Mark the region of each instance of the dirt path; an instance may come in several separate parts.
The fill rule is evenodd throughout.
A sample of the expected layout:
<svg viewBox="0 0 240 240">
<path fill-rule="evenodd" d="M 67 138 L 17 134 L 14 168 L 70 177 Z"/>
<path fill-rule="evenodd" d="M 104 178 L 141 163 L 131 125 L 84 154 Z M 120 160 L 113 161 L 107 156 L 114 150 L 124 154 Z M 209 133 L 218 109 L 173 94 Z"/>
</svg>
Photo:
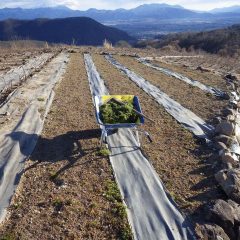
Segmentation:
<svg viewBox="0 0 240 240">
<path fill-rule="evenodd" d="M 198 87 L 193 87 L 187 84 L 182 81 L 175 78 L 169 77 L 165 75 L 154 69 L 152 69 L 138 62 L 134 59 L 130 57 L 124 57 L 114 56 L 120 63 L 127 67 L 131 70 L 140 75 L 151 83 L 158 87 L 172 98 L 178 102 L 184 107 L 190 110 L 196 114 L 200 117 L 207 121 L 211 120 L 219 111 L 222 108 L 227 105 L 227 101 L 218 100 L 213 96 L 211 94 L 207 94 L 203 91 L 197 88 Z"/>
<path fill-rule="evenodd" d="M 72 54 L 70 63 L 64 79 L 56 90 L 56 96 L 46 121 L 43 133 L 39 140 L 36 148 L 27 165 L 19 187 L 18 195 L 14 198 L 10 213 L 10 217 L 0 229 L 0 236 L 24 239 L 116 239 L 125 236 L 125 240 L 131 238 L 124 208 L 117 188 L 113 179 L 112 170 L 107 158 L 99 156 L 98 146 L 100 133 L 95 122 L 94 111 L 82 56 L 78 54 Z"/>
<path fill-rule="evenodd" d="M 193 214 L 198 207 L 211 199 L 217 198 L 221 194 L 215 184 L 212 170 L 205 162 L 207 155 L 207 151 L 197 144 L 191 134 L 185 130 L 170 116 L 166 112 L 163 107 L 159 106 L 153 99 L 140 89 L 118 70 L 109 64 L 103 56 L 94 54 L 93 57 L 94 62 L 99 72 L 103 78 L 111 94 L 133 94 L 139 97 L 143 111 L 146 115 L 151 117 L 155 122 L 155 124 L 146 123 L 144 128 L 152 135 L 154 141 L 151 145 L 145 141 L 144 146 L 144 152 L 152 162 L 153 166 L 160 176 L 171 195 L 187 215 Z M 194 216 L 194 221 L 201 216 L 201 211 Z M 211 185 L 207 184 L 208 181 L 212 181 Z"/>
<path fill-rule="evenodd" d="M 169 64 L 162 62 L 157 61 L 153 61 L 153 63 L 158 65 L 164 68 L 166 68 L 176 72 L 184 75 L 188 77 L 203 83 L 204 84 L 214 87 L 216 87 L 222 90 L 227 91 L 226 84 L 226 82 L 222 77 L 215 74 L 209 72 L 205 72 L 198 70 L 194 70 L 187 67 L 181 67 L 176 64 Z"/>
</svg>

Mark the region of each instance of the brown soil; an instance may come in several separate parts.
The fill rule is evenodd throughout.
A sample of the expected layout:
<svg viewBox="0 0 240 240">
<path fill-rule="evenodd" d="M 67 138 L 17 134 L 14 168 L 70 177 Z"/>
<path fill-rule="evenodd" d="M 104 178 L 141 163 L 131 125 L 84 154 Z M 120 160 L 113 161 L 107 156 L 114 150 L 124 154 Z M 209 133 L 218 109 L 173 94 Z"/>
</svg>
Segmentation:
<svg viewBox="0 0 240 240">
<path fill-rule="evenodd" d="M 24 52 L 22 49 L 12 49 L 2 50 L 1 48 L 0 55 L 0 73 L 5 73 L 11 69 L 11 68 L 20 66 L 24 64 L 28 59 L 36 56 L 41 54 L 43 50 L 44 49 L 32 49 L 28 51 L 26 48 Z M 50 51 L 54 51 L 52 48 Z"/>
<path fill-rule="evenodd" d="M 217 186 L 214 177 L 212 169 L 207 161 L 209 154 L 208 150 L 202 146 L 198 145 L 192 134 L 185 130 L 165 111 L 163 107 L 156 103 L 152 98 L 139 88 L 123 74 L 106 61 L 103 56 L 95 54 L 94 59 L 95 64 L 111 94 L 133 94 L 139 97 L 143 112 L 145 114 L 153 119 L 155 123 L 146 123 L 144 127 L 152 136 L 154 142 L 151 144 L 144 141 L 143 148 L 144 154 L 146 154 L 152 163 L 169 192 L 187 216 L 192 216 L 193 222 L 203 219 L 203 213 L 197 211 L 203 204 L 212 200 L 222 197 L 222 193 Z M 127 67 L 135 68 L 131 61 L 125 62 Z M 151 69 L 147 69 L 146 75 L 152 76 Z"/>
<path fill-rule="evenodd" d="M 80 54 L 72 54 L 71 59 L 65 77 L 56 90 L 56 95 L 53 105 L 45 123 L 45 127 L 34 152 L 27 163 L 18 191 L 11 204 L 9 218 L 0 229 L 0 236 L 4 236 L 8 239 L 111 239 L 119 239 L 123 234 L 127 235 L 126 239 L 130 239 L 129 228 L 124 209 L 119 201 L 119 193 L 114 192 L 115 196 L 111 192 L 115 183 L 108 158 L 99 156 L 98 144 L 100 132 L 95 121 L 93 106 L 85 69 L 83 59 Z"/>
<path fill-rule="evenodd" d="M 14 54 L 13 55 L 9 50 L 8 57 L 13 60 L 12 61 L 9 68 L 13 68 L 21 66 L 25 66 L 24 65 L 27 61 L 27 59 L 35 57 L 38 55 L 40 55 L 43 53 L 43 50 L 37 49 L 37 50 L 30 52 L 23 53 L 20 51 Z M 21 86 L 28 78 L 23 78 L 25 79 L 21 79 L 21 81 L 16 84 L 9 86 L 0 93 L 0 104 L 2 104 L 12 92 Z M 59 48 L 52 48 L 48 50 L 47 51 L 47 52 L 51 51 L 53 55 L 49 58 L 47 60 L 42 66 L 36 69 L 31 69 L 31 73 L 30 76 L 32 76 L 38 72 L 45 66 L 55 57 L 60 53 L 61 49 Z M 2 71 L 0 70 L 0 73 L 4 75 L 6 71 Z M 0 60 L 0 68 L 4 66 L 2 65 L 1 64 L 1 58 Z M 22 58 L 21 59 L 21 61 L 18 61 L 18 57 Z M 46 51 L 46 50 L 44 51 L 45 53 Z M 1 78 L 0 82 L 2 80 Z"/>
<path fill-rule="evenodd" d="M 203 67 L 211 69 L 215 72 L 220 73 L 218 74 L 223 75 L 229 72 L 235 72 L 240 73 L 240 69 L 239 58 L 227 57 L 222 57 L 216 54 L 212 54 L 202 53 L 199 55 L 199 53 L 194 54 L 200 56 L 202 57 L 195 58 L 197 57 L 186 58 L 182 57 L 176 58 L 169 57 L 164 59 L 167 63 L 172 64 L 179 65 L 180 67 L 184 65 L 189 67 L 193 69 L 195 69 L 199 66 L 203 66 Z M 175 54 L 178 55 L 180 54 Z M 189 54 L 184 54 L 187 55 Z"/>
<path fill-rule="evenodd" d="M 161 67 L 169 69 L 178 73 L 182 74 L 187 77 L 191 78 L 200 82 L 207 85 L 218 88 L 222 90 L 227 91 L 226 82 L 221 76 L 208 72 L 204 72 L 199 70 L 193 70 L 187 67 L 182 67 L 175 64 L 169 64 L 162 62 L 154 61 L 154 64 L 158 65 Z"/>
<path fill-rule="evenodd" d="M 167 94 L 176 101 L 186 108 L 190 110 L 207 121 L 211 121 L 219 112 L 219 109 L 226 107 L 228 101 L 219 100 L 210 94 L 205 93 L 201 89 L 192 86 L 182 81 L 172 77 L 169 77 L 162 73 L 156 70 L 142 64 L 138 62 L 134 59 L 130 57 L 114 56 L 116 59 L 118 61 L 125 66 L 127 66 L 131 70 L 140 75 L 154 85 Z"/>
</svg>

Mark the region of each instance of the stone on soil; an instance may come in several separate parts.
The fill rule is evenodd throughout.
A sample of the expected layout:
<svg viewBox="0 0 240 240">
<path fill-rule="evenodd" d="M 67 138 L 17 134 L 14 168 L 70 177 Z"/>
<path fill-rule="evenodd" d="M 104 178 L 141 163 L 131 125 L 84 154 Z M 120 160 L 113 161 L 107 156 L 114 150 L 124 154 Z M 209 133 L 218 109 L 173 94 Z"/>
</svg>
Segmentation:
<svg viewBox="0 0 240 240">
<path fill-rule="evenodd" d="M 229 115 L 234 115 L 235 114 L 235 110 L 228 108 L 224 109 L 222 111 L 223 116 L 227 117 Z"/>
<path fill-rule="evenodd" d="M 225 121 L 222 122 L 216 126 L 216 133 L 223 134 L 228 136 L 232 136 L 232 135 L 234 132 L 235 127 L 233 123 Z"/>
<path fill-rule="evenodd" d="M 221 227 L 215 224 L 208 223 L 210 224 L 198 225 L 197 225 L 196 230 L 197 236 L 200 238 L 198 239 L 211 240 L 230 240 L 230 239 Z"/>
<path fill-rule="evenodd" d="M 215 178 L 229 198 L 236 201 L 236 202 L 240 204 L 240 169 L 230 169 L 228 170 L 223 170 L 215 174 Z"/>
<path fill-rule="evenodd" d="M 234 142 L 234 139 L 231 137 L 221 134 L 221 135 L 215 137 L 215 141 L 217 141 L 222 142 L 228 146 L 231 145 L 232 142 Z"/>
<path fill-rule="evenodd" d="M 240 208 L 238 204 L 230 200 L 226 201 L 219 199 L 220 200 L 216 200 L 214 204 L 208 208 L 207 215 L 208 220 L 219 225 L 221 227 L 222 227 L 225 232 L 229 237 L 231 240 L 237 239 L 238 233 L 239 232 L 235 230 L 240 226 Z"/>
<path fill-rule="evenodd" d="M 237 155 L 232 153 L 223 151 L 220 156 L 222 161 L 223 162 L 227 164 L 229 163 L 235 165 L 237 165 L 239 161 Z"/>
</svg>

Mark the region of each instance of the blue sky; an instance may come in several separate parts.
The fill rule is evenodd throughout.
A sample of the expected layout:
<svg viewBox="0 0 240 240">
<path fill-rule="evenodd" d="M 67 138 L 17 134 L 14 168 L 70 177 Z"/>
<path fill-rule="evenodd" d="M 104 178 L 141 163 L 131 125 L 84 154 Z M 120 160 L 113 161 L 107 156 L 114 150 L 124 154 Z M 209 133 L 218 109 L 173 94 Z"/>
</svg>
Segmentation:
<svg viewBox="0 0 240 240">
<path fill-rule="evenodd" d="M 209 9 L 224 7 L 236 5 L 240 5 L 240 0 L 164 0 L 166 1 L 158 0 L 153 1 L 149 0 L 88 0 L 90 1 L 82 0 L 37 0 L 39 1 L 33 0 L 0 0 L 0 8 L 9 7 L 17 7 L 28 8 L 43 7 L 50 6 L 48 7 L 59 5 L 64 5 L 69 7 L 73 9 L 78 9 L 85 10 L 91 8 L 106 9 L 127 8 L 127 9 L 135 7 L 142 4 L 151 3 L 166 3 L 174 5 L 174 4 L 178 4 L 184 7 L 189 9 L 202 10 L 211 10 Z"/>
</svg>

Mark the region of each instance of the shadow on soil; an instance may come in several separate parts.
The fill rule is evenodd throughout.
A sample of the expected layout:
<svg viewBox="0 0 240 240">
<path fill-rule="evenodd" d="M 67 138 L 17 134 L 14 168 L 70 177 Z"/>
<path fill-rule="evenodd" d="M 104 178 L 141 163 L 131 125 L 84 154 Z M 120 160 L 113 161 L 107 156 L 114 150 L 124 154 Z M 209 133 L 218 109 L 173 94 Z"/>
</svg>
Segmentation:
<svg viewBox="0 0 240 240">
<path fill-rule="evenodd" d="M 62 167 L 55 173 L 55 177 L 70 168 L 77 165 L 82 165 L 104 158 L 96 154 L 99 149 L 98 145 L 94 148 L 83 148 L 81 144 L 81 140 L 92 139 L 100 139 L 100 129 L 90 129 L 92 130 L 74 131 L 68 132 L 50 139 L 43 138 L 40 136 L 37 141 L 37 144 L 30 158 L 32 161 L 36 162 L 24 170 L 25 172 L 41 163 L 54 163 L 62 161 L 67 159 L 67 164 Z M 15 141 L 19 142 L 20 149 L 23 154 L 28 156 L 30 154 L 29 151 L 28 146 L 33 139 L 37 139 L 37 134 L 29 134 L 22 132 L 15 132 L 9 136 Z M 83 157 L 89 154 L 93 154 L 93 157 L 86 161 L 82 162 L 79 160 Z"/>
<path fill-rule="evenodd" d="M 198 168 L 193 170 L 188 174 L 193 175 L 201 175 L 205 177 L 202 180 L 193 185 L 191 188 L 192 191 L 198 191 L 199 193 L 194 196 L 189 198 L 190 201 L 200 202 L 201 204 L 191 215 L 190 213 L 190 218 L 196 223 L 204 223 L 205 219 L 206 211 L 206 206 L 210 203 L 218 199 L 225 199 L 226 196 L 219 186 L 214 176 L 217 171 L 217 167 L 213 167 L 215 159 L 212 159 L 213 153 L 211 149 L 204 144 L 199 144 L 197 149 L 195 149 L 192 153 L 200 159 Z"/>
</svg>

